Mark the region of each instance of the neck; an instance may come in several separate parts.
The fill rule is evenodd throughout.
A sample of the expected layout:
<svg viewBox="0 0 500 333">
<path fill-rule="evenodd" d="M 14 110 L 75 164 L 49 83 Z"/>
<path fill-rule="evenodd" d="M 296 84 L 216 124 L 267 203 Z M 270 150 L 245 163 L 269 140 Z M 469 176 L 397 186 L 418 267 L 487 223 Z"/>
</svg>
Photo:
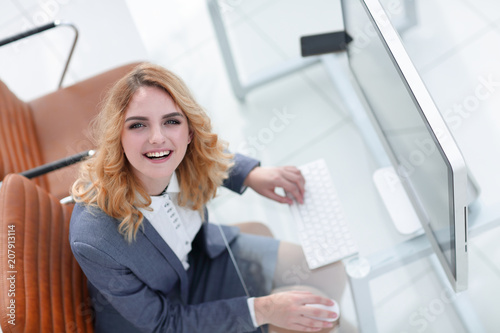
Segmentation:
<svg viewBox="0 0 500 333">
<path fill-rule="evenodd" d="M 165 191 L 169 184 L 170 180 L 170 178 L 166 181 L 161 181 L 159 180 L 155 182 L 148 184 L 144 184 L 147 193 L 151 196 L 158 196 L 162 194 L 164 190 Z"/>
</svg>

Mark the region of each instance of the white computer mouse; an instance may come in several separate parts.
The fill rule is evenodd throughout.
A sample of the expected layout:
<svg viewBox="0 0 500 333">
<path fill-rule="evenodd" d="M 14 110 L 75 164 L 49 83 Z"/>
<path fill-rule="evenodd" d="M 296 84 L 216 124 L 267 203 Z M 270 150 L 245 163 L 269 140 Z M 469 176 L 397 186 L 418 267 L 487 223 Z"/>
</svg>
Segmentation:
<svg viewBox="0 0 500 333">
<path fill-rule="evenodd" d="M 337 321 L 340 316 L 340 310 L 338 304 L 335 300 L 332 300 L 334 304 L 331 306 L 329 306 L 321 304 L 306 304 L 306 306 L 309 306 L 318 308 L 330 311 L 337 313 L 337 317 L 335 318 L 323 318 L 311 317 L 309 318 L 320 320 L 333 322 Z"/>
</svg>

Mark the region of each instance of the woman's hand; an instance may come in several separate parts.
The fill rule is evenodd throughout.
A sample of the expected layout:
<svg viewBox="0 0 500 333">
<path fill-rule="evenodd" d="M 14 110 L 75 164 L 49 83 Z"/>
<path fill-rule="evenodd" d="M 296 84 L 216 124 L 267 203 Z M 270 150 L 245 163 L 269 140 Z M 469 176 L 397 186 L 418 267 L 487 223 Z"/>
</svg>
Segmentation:
<svg viewBox="0 0 500 333">
<path fill-rule="evenodd" d="M 293 204 L 292 198 L 303 204 L 305 180 L 300 172 L 300 170 L 292 166 L 285 166 L 283 167 L 256 167 L 250 172 L 245 180 L 244 185 L 250 187 L 258 193 L 266 197 L 281 203 Z M 275 191 L 276 188 L 283 188 L 286 194 L 292 197 L 278 195 Z"/>
<path fill-rule="evenodd" d="M 292 330 L 307 332 L 314 332 L 326 328 L 333 327 L 333 323 L 327 321 L 309 318 L 311 317 L 330 319 L 335 319 L 339 315 L 334 312 L 314 307 L 305 306 L 308 304 L 321 304 L 329 306 L 333 305 L 333 301 L 327 298 L 312 294 L 313 293 L 302 291 L 289 291 L 274 294 L 267 296 L 255 298 L 254 304 L 256 319 L 258 325 L 269 324 Z"/>
</svg>

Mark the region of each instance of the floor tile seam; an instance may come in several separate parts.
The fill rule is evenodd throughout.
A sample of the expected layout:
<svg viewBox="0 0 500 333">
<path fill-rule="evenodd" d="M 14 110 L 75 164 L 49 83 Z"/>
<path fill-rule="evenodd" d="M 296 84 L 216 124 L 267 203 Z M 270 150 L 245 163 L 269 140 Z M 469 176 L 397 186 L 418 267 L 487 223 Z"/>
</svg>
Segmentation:
<svg viewBox="0 0 500 333">
<path fill-rule="evenodd" d="M 494 20 L 492 20 L 489 18 L 474 5 L 474 2 L 472 2 L 469 0 L 461 0 L 464 5 L 474 11 L 474 13 L 482 19 L 486 21 L 488 21 L 492 23 L 500 21 L 498 20 L 500 19 Z"/>
<path fill-rule="evenodd" d="M 268 8 L 276 2 L 277 1 L 267 1 L 250 11 L 248 14 L 242 11 L 240 6 L 236 6 L 233 10 L 237 11 L 241 19 L 235 21 L 231 23 L 226 25 L 228 27 L 234 28 L 238 27 L 245 22 L 248 17 L 248 15 L 252 16 L 256 15 Z M 221 2 L 221 0 L 218 1 Z M 240 0 L 243 1 L 245 0 Z"/>
<path fill-rule="evenodd" d="M 490 259 L 486 253 L 477 245 L 475 243 L 471 243 L 469 246 L 475 253 L 492 272 L 499 278 L 500 278 L 500 268 L 495 265 Z"/>
<path fill-rule="evenodd" d="M 181 54 L 177 56 L 170 61 L 170 65 L 174 65 L 179 62 L 185 57 L 190 55 L 198 51 L 206 45 L 212 42 L 215 42 L 219 51 L 220 49 L 218 41 L 214 29 L 214 34 L 200 41 L 191 47 Z M 238 24 L 233 23 L 229 25 L 223 22 L 224 27 L 228 36 L 229 42 L 230 52 L 234 58 L 234 46 L 231 42 L 230 33 L 229 28 L 237 28 L 239 25 L 239 23 L 243 23 L 247 21 L 248 17 L 243 13 L 240 15 L 243 19 L 238 20 Z M 212 24 L 212 20 L 210 16 L 210 21 Z M 238 10 L 237 8 L 234 10 Z"/>
<path fill-rule="evenodd" d="M 329 136 L 350 124 L 352 124 L 352 120 L 350 116 L 346 116 L 341 118 L 337 122 L 330 127 L 324 130 L 318 134 L 316 136 L 312 137 L 299 147 L 297 147 L 290 153 L 286 155 L 282 158 L 280 160 L 276 161 L 277 165 L 283 165 L 289 163 L 292 157 L 296 156 L 298 152 L 303 151 L 305 148 L 313 146 L 324 140 Z"/>
<path fill-rule="evenodd" d="M 19 16 L 27 18 L 26 17 L 28 16 L 27 12 L 32 9 L 39 6 L 36 5 L 36 4 L 32 6 L 27 9 L 25 8 L 21 5 L 15 0 L 11 0 L 11 1 L 18 10 L 19 11 L 18 15 L 16 15 L 11 19 L 10 19 L 3 24 L 0 25 L 0 29 L 13 23 L 17 22 L 19 20 Z M 19 31 L 16 33 L 20 33 L 23 31 Z M 10 36 L 5 36 L 5 38 L 9 37 Z M 28 22 L 32 23 L 31 21 Z"/>
<path fill-rule="evenodd" d="M 406 282 L 394 290 L 389 293 L 384 295 L 381 299 L 377 301 L 372 301 L 374 302 L 373 306 L 376 308 L 384 306 L 390 302 L 394 298 L 400 294 L 405 290 L 410 287 L 414 287 L 418 281 L 422 280 L 429 272 L 429 265 L 425 268 L 421 269 L 416 273 L 412 273 L 407 282 Z"/>
<path fill-rule="evenodd" d="M 466 49 L 472 43 L 477 40 L 482 36 L 492 31 L 500 29 L 500 19 L 489 23 L 484 27 L 466 39 L 455 46 L 451 48 L 439 56 L 429 63 L 425 65 L 421 68 L 420 72 L 424 74 L 433 70 L 448 60 L 448 59 Z"/>
<path fill-rule="evenodd" d="M 220 50 L 216 39 L 214 35 L 213 37 L 209 37 L 197 43 L 192 47 L 191 47 L 181 54 L 175 57 L 170 61 L 169 62 L 168 66 L 171 67 L 181 62 L 187 57 L 191 56 L 193 54 L 197 53 L 201 49 L 210 44 L 215 42 L 217 49 L 217 50 L 221 51 Z M 220 57 L 222 62 L 223 61 L 222 56 L 222 54 Z"/>
<path fill-rule="evenodd" d="M 302 69 L 300 72 L 301 75 L 306 82 L 319 96 L 322 99 L 335 110 L 339 110 L 343 115 L 348 116 L 350 112 L 348 111 L 345 103 L 335 103 L 335 100 L 331 98 L 324 90 L 319 87 L 313 79 L 309 77 L 307 73 L 307 69 Z M 332 81 L 332 88 L 335 88 Z M 350 84 L 350 82 L 346 82 L 346 84 Z M 319 64 L 323 66 L 322 62 Z M 325 70 L 326 73 L 326 69 Z"/>
<path fill-rule="evenodd" d="M 282 60 L 287 60 L 288 58 L 286 54 L 281 48 L 277 46 L 275 41 L 254 21 L 253 17 L 248 16 L 244 13 L 242 13 L 242 14 L 246 21 L 249 25 L 264 41 L 269 46 L 273 49 Z"/>
</svg>

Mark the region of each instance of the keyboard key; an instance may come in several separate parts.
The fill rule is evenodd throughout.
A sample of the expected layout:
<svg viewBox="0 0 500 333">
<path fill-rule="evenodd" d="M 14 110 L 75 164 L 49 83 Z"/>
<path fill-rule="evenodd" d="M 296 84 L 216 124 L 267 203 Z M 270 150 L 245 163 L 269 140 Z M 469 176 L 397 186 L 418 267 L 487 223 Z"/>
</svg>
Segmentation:
<svg viewBox="0 0 500 333">
<path fill-rule="evenodd" d="M 341 260 L 358 252 L 357 246 L 353 237 L 339 201 L 325 161 L 321 159 L 299 167 L 306 181 L 305 189 L 304 204 L 294 203 L 291 207 L 292 214 L 296 222 L 300 240 L 309 268 L 314 269 Z"/>
</svg>

